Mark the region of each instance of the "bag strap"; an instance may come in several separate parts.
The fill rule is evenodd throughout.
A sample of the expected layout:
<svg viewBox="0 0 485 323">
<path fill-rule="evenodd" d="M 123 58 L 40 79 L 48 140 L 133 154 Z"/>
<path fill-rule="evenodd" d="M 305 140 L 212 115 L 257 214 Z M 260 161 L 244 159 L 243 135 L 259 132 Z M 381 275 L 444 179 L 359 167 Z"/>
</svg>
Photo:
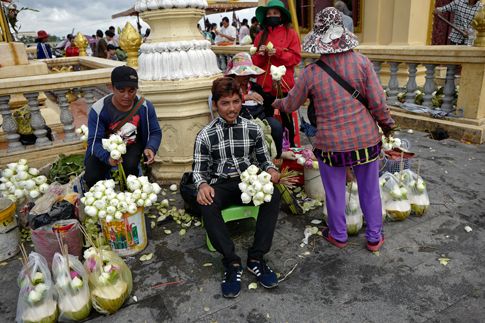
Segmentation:
<svg viewBox="0 0 485 323">
<path fill-rule="evenodd" d="M 367 109 L 368 107 L 368 100 L 364 97 L 363 97 L 359 91 L 352 86 L 346 81 L 329 66 L 324 62 L 320 60 L 316 60 L 316 64 L 320 67 L 326 72 L 342 87 L 354 98 L 361 102 Z"/>
<path fill-rule="evenodd" d="M 115 127 L 111 130 L 113 134 L 114 133 L 115 133 L 124 125 L 130 120 L 132 119 L 132 118 L 138 111 L 145 101 L 146 100 L 142 97 L 136 102 L 135 102 L 132 108 L 126 116 L 117 123 L 116 127 Z"/>
</svg>

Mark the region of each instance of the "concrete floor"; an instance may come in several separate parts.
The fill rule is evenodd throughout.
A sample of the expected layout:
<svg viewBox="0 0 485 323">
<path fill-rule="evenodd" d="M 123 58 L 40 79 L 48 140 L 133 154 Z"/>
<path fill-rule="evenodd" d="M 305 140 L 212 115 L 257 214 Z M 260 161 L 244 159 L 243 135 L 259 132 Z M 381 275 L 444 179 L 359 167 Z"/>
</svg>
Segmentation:
<svg viewBox="0 0 485 323">
<path fill-rule="evenodd" d="M 150 243 L 146 250 L 155 254 L 151 261 L 142 263 L 136 258 L 128 258 L 127 262 L 133 271 L 134 285 L 133 295 L 137 295 L 138 303 L 131 299 L 114 315 L 105 317 L 92 313 L 89 322 L 485 322 L 485 146 L 466 145 L 453 140 L 435 141 L 428 138 L 426 134 L 415 132 L 414 134 L 402 133 L 399 137 L 408 139 L 421 162 L 421 173 L 426 181 L 432 207 L 425 216 L 419 218 L 412 216 L 404 222 L 385 222 L 386 243 L 379 254 L 371 254 L 365 248 L 365 239 L 363 233 L 351 239 L 348 248 L 339 250 L 317 236 L 312 237 L 308 246 L 300 247 L 304 229 L 312 219 L 321 218 L 322 208 L 305 215 L 293 216 L 281 212 L 268 262 L 276 272 L 285 274 L 297 263 L 295 271 L 274 290 L 257 289 L 249 290 L 248 285 L 256 280 L 246 270 L 242 277 L 243 290 L 238 298 L 230 300 L 222 298 L 220 290 L 222 267 L 219 254 L 207 251 L 204 228 L 191 228 L 183 238 L 176 233 L 168 236 L 163 233 L 164 226 L 176 232 L 176 225 L 172 222 L 156 227 L 151 233 Z M 0 299 L 0 322 L 14 322 L 18 292 L 16 280 L 21 263 L 15 258 L 0 268 L 0 284 L 2 288 Z M 252 222 L 242 222 L 230 225 L 238 250 L 245 263 L 246 251 L 252 240 Z M 447 266 L 440 264 L 439 258 L 450 258 Z M 463 229 L 468 224 L 474 231 L 468 233 Z M 180 198 L 177 194 L 177 204 L 181 206 Z M 202 266 L 209 263 L 213 266 Z"/>
</svg>

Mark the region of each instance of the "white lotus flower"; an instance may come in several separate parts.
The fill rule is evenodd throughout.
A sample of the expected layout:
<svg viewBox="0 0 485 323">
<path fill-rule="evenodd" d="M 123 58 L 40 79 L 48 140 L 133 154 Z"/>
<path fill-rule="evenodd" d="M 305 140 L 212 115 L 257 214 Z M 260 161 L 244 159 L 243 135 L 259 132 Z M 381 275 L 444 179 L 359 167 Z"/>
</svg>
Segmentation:
<svg viewBox="0 0 485 323">
<path fill-rule="evenodd" d="M 271 194 L 266 194 L 264 197 L 264 201 L 267 202 L 271 202 L 272 196 Z"/>
<path fill-rule="evenodd" d="M 268 50 L 272 50 L 274 47 L 273 43 L 270 41 L 269 41 L 266 46 L 266 47 Z"/>
<path fill-rule="evenodd" d="M 16 189 L 14 193 L 14 195 L 15 195 L 17 199 L 21 199 L 25 196 L 24 191 L 25 190 Z"/>
<path fill-rule="evenodd" d="M 106 209 L 106 213 L 109 215 L 114 215 L 116 211 L 116 207 L 112 205 L 108 206 Z"/>
<path fill-rule="evenodd" d="M 260 192 L 263 188 L 263 184 L 262 184 L 258 181 L 257 181 L 253 183 L 253 186 L 256 192 Z"/>
<path fill-rule="evenodd" d="M 7 168 L 13 170 L 15 170 L 17 166 L 17 163 L 9 163 L 8 165 L 7 163 Z"/>
<path fill-rule="evenodd" d="M 76 128 L 75 131 L 76 134 L 81 135 L 82 131 L 81 128 Z"/>
<path fill-rule="evenodd" d="M 280 66 L 276 67 L 278 66 L 271 65 L 270 70 L 271 75 L 273 80 L 278 81 L 280 81 L 282 77 L 286 74 L 286 68 L 284 65 Z"/>
<path fill-rule="evenodd" d="M 49 187 L 49 184 L 45 183 L 41 184 L 39 187 L 39 191 L 43 194 L 44 194 L 48 191 Z"/>
<path fill-rule="evenodd" d="M 110 180 L 106 180 L 104 181 L 104 185 L 107 189 L 108 188 L 114 189 L 115 187 L 115 181 L 112 179 L 108 179 Z"/>
<path fill-rule="evenodd" d="M 145 202 L 143 199 L 138 199 L 136 202 L 137 206 L 141 207 L 144 206 Z"/>
<path fill-rule="evenodd" d="M 125 201 L 121 201 L 118 206 L 118 210 L 122 212 L 126 212 L 128 207 L 128 205 Z"/>
<path fill-rule="evenodd" d="M 39 174 L 39 170 L 35 168 L 29 168 L 28 173 L 33 176 L 38 176 Z"/>
<path fill-rule="evenodd" d="M 19 165 L 27 165 L 27 160 L 25 159 L 20 159 L 18 162 Z"/>
<path fill-rule="evenodd" d="M 1 183 L 3 184 L 0 184 L 0 191 L 4 191 L 7 190 L 7 187 L 5 183 Z"/>
<path fill-rule="evenodd" d="M 248 167 L 247 171 L 249 174 L 250 175 L 256 175 L 258 173 L 259 169 L 257 166 L 253 165 L 252 165 Z"/>
<path fill-rule="evenodd" d="M 148 198 L 148 194 L 146 192 L 142 192 L 141 197 L 141 199 L 146 200 Z"/>
<path fill-rule="evenodd" d="M 47 182 L 47 177 L 42 175 L 40 176 L 38 176 L 33 178 L 37 185 L 40 185 Z"/>
<path fill-rule="evenodd" d="M 249 195 L 245 192 L 244 191 L 241 195 L 241 199 L 244 204 L 247 204 L 251 202 L 251 196 Z"/>
<path fill-rule="evenodd" d="M 116 211 L 114 215 L 114 217 L 118 220 L 122 219 L 123 215 L 123 213 L 119 211 Z"/>
<path fill-rule="evenodd" d="M 257 51 L 257 47 L 253 46 L 251 46 L 249 51 L 251 55 L 254 55 Z"/>
<path fill-rule="evenodd" d="M 253 200 L 264 200 L 265 194 L 263 192 L 259 191 L 254 195 Z"/>
<path fill-rule="evenodd" d="M 15 177 L 17 181 L 20 181 L 28 179 L 31 176 L 25 171 L 19 171 Z"/>
<path fill-rule="evenodd" d="M 151 207 L 153 204 L 151 200 L 147 199 L 146 199 L 144 203 L 144 206 L 147 207 Z"/>
<path fill-rule="evenodd" d="M 266 172 L 262 172 L 262 173 L 258 175 L 258 179 L 262 184 L 266 184 L 270 182 L 271 180 L 271 176 L 270 174 Z"/>
<path fill-rule="evenodd" d="M 93 217 L 95 217 L 97 214 L 98 210 L 93 206 L 89 206 L 91 205 L 87 206 L 86 206 L 84 210 L 87 215 Z"/>
<path fill-rule="evenodd" d="M 255 190 L 253 185 L 249 185 L 247 188 L 246 193 L 251 196 L 254 196 L 256 194 L 256 190 Z"/>
<path fill-rule="evenodd" d="M 97 191 L 95 192 L 94 193 L 94 198 L 97 199 L 101 199 L 104 195 L 102 191 Z"/>
<path fill-rule="evenodd" d="M 119 160 L 121 157 L 121 153 L 117 150 L 112 151 L 110 153 L 110 157 L 114 160 Z"/>
<path fill-rule="evenodd" d="M 5 183 L 9 182 L 9 179 L 3 176 L 0 178 L 0 182 Z"/>
<path fill-rule="evenodd" d="M 27 172 L 28 170 L 28 166 L 25 164 L 18 164 L 16 170 L 17 168 L 17 172 L 21 172 L 22 171 Z"/>
<path fill-rule="evenodd" d="M 74 289 L 80 289 L 83 285 L 83 284 L 82 280 L 77 277 L 74 277 L 74 279 L 72 279 L 71 283 L 71 287 Z"/>
<path fill-rule="evenodd" d="M 110 141 L 109 139 L 104 139 L 106 138 L 102 139 L 102 145 L 103 149 L 107 150 L 109 149 Z"/>
<path fill-rule="evenodd" d="M 107 212 L 104 210 L 99 210 L 98 215 L 98 217 L 102 219 L 106 217 L 107 216 Z"/>
<path fill-rule="evenodd" d="M 30 179 L 24 182 L 23 183 L 23 187 L 28 190 L 31 190 L 35 188 L 36 184 L 34 180 Z"/>
<path fill-rule="evenodd" d="M 143 193 L 149 194 L 150 192 L 151 194 L 153 189 L 151 184 L 149 183 L 145 183 L 144 185 L 143 183 L 142 189 Z M 145 197 L 144 199 L 146 199 Z"/>
<path fill-rule="evenodd" d="M 29 303 L 33 304 L 39 302 L 42 298 L 42 294 L 35 290 L 33 290 L 29 292 L 28 296 L 27 300 L 28 298 Z"/>
<path fill-rule="evenodd" d="M 117 149 L 122 155 L 126 153 L 126 145 L 118 145 Z"/>
<path fill-rule="evenodd" d="M 272 183 L 270 182 L 268 183 L 266 183 L 263 187 L 263 192 L 266 194 L 273 194 L 274 190 L 274 187 Z"/>
<path fill-rule="evenodd" d="M 156 194 L 159 194 L 161 191 L 161 187 L 158 185 L 160 184 L 154 183 L 152 185 L 153 192 Z"/>
<path fill-rule="evenodd" d="M 106 222 L 110 222 L 113 221 L 113 216 L 111 215 L 107 215 L 106 218 Z"/>
<path fill-rule="evenodd" d="M 128 207 L 128 213 L 133 214 L 135 214 L 137 211 L 137 205 L 135 204 L 130 204 Z"/>
<path fill-rule="evenodd" d="M 102 200 L 96 200 L 93 205 L 95 207 L 100 210 L 106 208 L 106 204 L 104 200 L 100 199 Z"/>
<path fill-rule="evenodd" d="M 248 182 L 249 180 L 249 176 L 248 172 L 244 171 L 246 172 L 241 173 L 240 178 L 242 182 Z"/>
<path fill-rule="evenodd" d="M 11 178 L 13 176 L 14 172 L 12 169 L 8 169 L 8 168 L 4 170 L 2 174 L 3 176 L 7 178 Z"/>
<path fill-rule="evenodd" d="M 121 202 L 125 202 L 126 201 L 126 197 L 124 193 L 125 192 L 121 192 L 119 193 L 118 193 L 116 198 Z"/>
<path fill-rule="evenodd" d="M 148 177 L 146 176 L 142 176 L 138 178 L 138 181 L 142 184 L 149 183 Z"/>
<path fill-rule="evenodd" d="M 85 201 L 85 205 L 91 205 L 93 204 L 95 200 L 93 196 L 88 196 L 90 197 L 87 197 Z"/>
<path fill-rule="evenodd" d="M 253 184 L 257 182 L 258 182 L 258 180 L 257 175 L 250 175 L 249 177 L 249 181 L 252 185 Z"/>
<path fill-rule="evenodd" d="M 169 189 L 171 189 L 169 190 L 173 192 L 177 191 L 177 185 L 176 184 L 172 184 L 173 185 L 170 185 Z"/>
<path fill-rule="evenodd" d="M 148 200 L 149 199 L 153 202 L 151 203 L 155 203 L 157 200 L 157 194 L 153 193 L 152 193 L 148 196 Z"/>
<path fill-rule="evenodd" d="M 259 206 L 259 205 L 263 204 L 264 201 L 263 200 L 253 199 L 253 203 L 255 206 Z"/>
<path fill-rule="evenodd" d="M 244 182 L 240 182 L 238 185 L 238 186 L 241 191 L 241 192 L 245 192 L 247 190 L 248 184 Z"/>
</svg>

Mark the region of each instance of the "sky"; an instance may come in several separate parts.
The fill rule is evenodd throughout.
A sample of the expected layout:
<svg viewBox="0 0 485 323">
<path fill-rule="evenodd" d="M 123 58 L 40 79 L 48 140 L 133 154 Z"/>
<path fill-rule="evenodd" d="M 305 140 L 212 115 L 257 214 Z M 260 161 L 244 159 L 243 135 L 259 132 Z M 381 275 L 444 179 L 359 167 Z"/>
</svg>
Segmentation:
<svg viewBox="0 0 485 323">
<path fill-rule="evenodd" d="M 25 11 L 21 11 L 18 16 L 19 23 L 21 27 L 19 32 L 29 32 L 33 31 L 44 30 L 51 34 L 61 37 L 71 33 L 74 28 L 76 34 L 79 30 L 84 34 L 90 35 L 94 34 L 98 28 L 104 31 L 111 25 L 118 27 L 123 28 L 128 20 L 136 28 L 136 17 L 126 17 L 111 19 L 113 14 L 126 10 L 134 6 L 135 0 L 25 0 L 14 0 L 18 8 L 27 7 L 39 10 L 39 12 Z M 220 15 L 208 16 L 211 22 L 219 23 L 223 16 L 228 16 L 232 22 L 232 12 Z M 254 9 L 246 9 L 239 15 L 241 20 L 244 18 L 250 19 L 254 14 Z M 142 28 L 142 33 L 149 26 L 141 20 Z"/>
</svg>

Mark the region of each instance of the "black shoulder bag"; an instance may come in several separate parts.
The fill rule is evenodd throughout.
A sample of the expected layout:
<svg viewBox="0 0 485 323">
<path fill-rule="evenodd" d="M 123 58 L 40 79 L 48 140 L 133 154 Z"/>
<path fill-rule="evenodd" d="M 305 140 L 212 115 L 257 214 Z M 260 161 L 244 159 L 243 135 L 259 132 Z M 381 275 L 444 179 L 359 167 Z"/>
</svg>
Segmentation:
<svg viewBox="0 0 485 323">
<path fill-rule="evenodd" d="M 361 93 L 346 81 L 329 66 L 321 60 L 317 60 L 315 64 L 322 68 L 327 74 L 331 77 L 353 97 L 363 104 L 368 109 L 368 100 L 360 94 Z M 310 103 L 308 107 L 308 118 L 311 124 L 315 127 L 317 126 L 316 118 L 315 109 L 312 98 L 310 98 Z"/>
</svg>

